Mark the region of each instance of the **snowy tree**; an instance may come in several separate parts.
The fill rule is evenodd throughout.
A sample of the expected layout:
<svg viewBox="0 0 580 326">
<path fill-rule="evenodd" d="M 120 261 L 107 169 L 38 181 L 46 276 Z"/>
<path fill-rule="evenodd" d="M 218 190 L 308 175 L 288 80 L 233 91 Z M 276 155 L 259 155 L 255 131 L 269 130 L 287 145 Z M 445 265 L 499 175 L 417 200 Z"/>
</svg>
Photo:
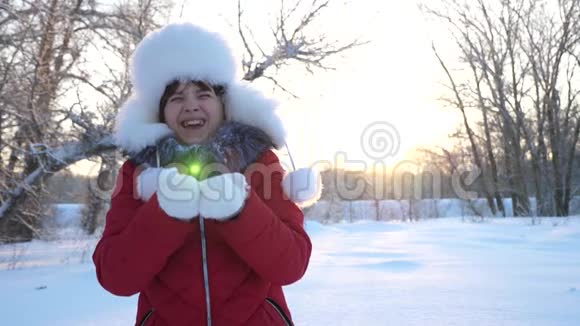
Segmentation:
<svg viewBox="0 0 580 326">
<path fill-rule="evenodd" d="M 126 76 L 126 64 L 132 47 L 150 30 L 158 26 L 152 19 L 169 8 L 160 2 L 144 1 L 126 2 L 120 5 L 103 5 L 90 1 L 53 0 L 39 1 L 5 2 L 0 9 L 0 39 L 4 45 L 0 51 L 2 79 L 0 83 L 0 106 L 2 117 L 2 141 L 0 151 L 2 159 L 0 222 L 0 240 L 7 241 L 27 240 L 37 235 L 43 210 L 41 197 L 45 196 L 44 183 L 51 175 L 77 161 L 102 154 L 115 148 L 110 133 L 115 108 L 124 100 L 130 90 Z M 96 54 L 107 56 L 102 61 L 108 70 L 106 77 L 98 76 L 93 69 Z M 114 67 L 114 63 L 120 65 L 121 69 Z M 94 101 L 101 96 L 104 101 Z"/>
<path fill-rule="evenodd" d="M 567 0 L 552 2 L 537 0 L 485 1 L 442 0 L 422 7 L 428 16 L 446 25 L 457 47 L 458 65 L 452 64 L 439 53 L 434 43 L 433 50 L 446 75 L 451 95 L 446 101 L 450 107 L 457 108 L 463 119 L 463 129 L 460 137 L 466 137 L 473 164 L 483 172 L 483 192 L 493 213 L 505 210 L 502 205 L 502 196 L 511 196 L 514 214 L 521 216 L 531 215 L 529 196 L 535 195 L 540 215 L 568 216 L 573 184 L 573 170 L 578 166 L 577 153 L 580 125 L 580 84 L 576 75 L 580 72 L 580 0 Z"/>
</svg>

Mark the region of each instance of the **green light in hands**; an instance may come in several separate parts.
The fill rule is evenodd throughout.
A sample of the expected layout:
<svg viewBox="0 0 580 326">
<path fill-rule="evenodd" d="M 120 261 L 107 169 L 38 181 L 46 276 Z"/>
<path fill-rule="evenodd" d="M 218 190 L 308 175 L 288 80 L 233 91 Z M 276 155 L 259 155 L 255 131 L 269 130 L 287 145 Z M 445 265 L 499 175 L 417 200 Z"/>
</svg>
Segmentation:
<svg viewBox="0 0 580 326">
<path fill-rule="evenodd" d="M 200 172 L 201 170 L 201 166 L 197 163 L 191 163 L 188 167 L 188 173 L 193 176 L 197 176 Z"/>
</svg>

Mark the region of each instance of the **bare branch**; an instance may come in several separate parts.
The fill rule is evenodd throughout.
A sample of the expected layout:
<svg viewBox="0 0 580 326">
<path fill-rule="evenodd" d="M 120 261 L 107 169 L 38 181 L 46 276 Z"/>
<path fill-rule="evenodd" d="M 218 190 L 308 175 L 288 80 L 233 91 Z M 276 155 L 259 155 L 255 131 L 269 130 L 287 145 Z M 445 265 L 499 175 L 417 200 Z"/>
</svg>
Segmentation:
<svg viewBox="0 0 580 326">
<path fill-rule="evenodd" d="M 293 93 L 285 88 L 281 85 L 279 83 L 275 78 L 265 75 L 263 77 L 267 79 L 272 81 L 275 85 L 275 86 L 279 88 L 293 97 L 293 98 L 297 99 L 300 98 Z"/>
</svg>

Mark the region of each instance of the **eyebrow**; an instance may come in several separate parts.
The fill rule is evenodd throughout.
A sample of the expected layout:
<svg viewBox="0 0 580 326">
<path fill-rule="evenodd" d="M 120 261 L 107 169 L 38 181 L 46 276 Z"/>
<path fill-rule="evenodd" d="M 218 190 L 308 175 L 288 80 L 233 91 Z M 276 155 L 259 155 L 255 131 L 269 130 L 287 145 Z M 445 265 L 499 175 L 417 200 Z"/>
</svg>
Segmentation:
<svg viewBox="0 0 580 326">
<path fill-rule="evenodd" d="M 210 89 L 202 89 L 198 87 L 198 89 L 194 92 L 197 94 L 205 92 L 210 92 L 208 93 L 216 94 Z M 180 91 L 177 91 L 170 96 L 172 97 L 176 95 L 183 95 L 183 90 L 185 90 L 185 88 Z"/>
</svg>

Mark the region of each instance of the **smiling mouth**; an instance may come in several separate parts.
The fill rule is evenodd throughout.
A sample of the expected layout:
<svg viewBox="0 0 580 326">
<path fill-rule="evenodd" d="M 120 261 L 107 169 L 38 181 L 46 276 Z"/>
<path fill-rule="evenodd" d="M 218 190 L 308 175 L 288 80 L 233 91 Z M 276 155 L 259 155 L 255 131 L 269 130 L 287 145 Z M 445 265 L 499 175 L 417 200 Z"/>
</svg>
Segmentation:
<svg viewBox="0 0 580 326">
<path fill-rule="evenodd" d="M 204 119 L 194 119 L 190 120 L 184 120 L 181 124 L 182 127 L 186 129 L 197 129 L 201 128 L 206 125 L 206 120 Z"/>
</svg>

